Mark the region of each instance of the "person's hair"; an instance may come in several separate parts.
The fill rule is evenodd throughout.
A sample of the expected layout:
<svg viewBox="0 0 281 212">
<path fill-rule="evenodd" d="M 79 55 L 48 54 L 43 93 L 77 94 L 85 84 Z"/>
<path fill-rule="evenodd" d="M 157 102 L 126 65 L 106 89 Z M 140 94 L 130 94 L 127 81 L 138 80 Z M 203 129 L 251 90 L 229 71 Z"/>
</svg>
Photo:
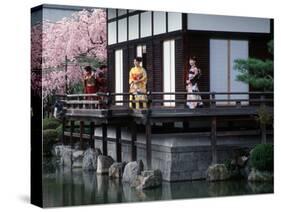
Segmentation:
<svg viewBox="0 0 281 212">
<path fill-rule="evenodd" d="M 135 60 L 138 62 L 142 62 L 142 58 L 140 57 L 135 57 Z"/>
<path fill-rule="evenodd" d="M 197 60 L 196 56 L 191 56 L 190 55 L 189 60 L 193 60 L 193 61 L 197 62 Z"/>
<path fill-rule="evenodd" d="M 87 66 L 83 68 L 85 69 L 84 70 L 87 72 L 92 72 L 93 70 L 91 66 Z"/>
<path fill-rule="evenodd" d="M 104 69 L 108 67 L 106 65 L 102 65 L 98 68 L 100 69 Z"/>
</svg>

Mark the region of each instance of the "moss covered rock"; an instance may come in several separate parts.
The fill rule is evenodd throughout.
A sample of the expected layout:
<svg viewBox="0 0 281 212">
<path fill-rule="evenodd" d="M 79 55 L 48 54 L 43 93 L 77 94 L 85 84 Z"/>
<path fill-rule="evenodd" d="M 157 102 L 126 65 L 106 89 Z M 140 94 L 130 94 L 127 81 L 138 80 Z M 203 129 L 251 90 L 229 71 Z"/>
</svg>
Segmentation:
<svg viewBox="0 0 281 212">
<path fill-rule="evenodd" d="M 252 169 L 248 176 L 248 180 L 251 181 L 272 181 L 273 179 L 273 173 L 268 171 L 261 171 L 254 169 Z"/>
<path fill-rule="evenodd" d="M 209 167 L 207 171 L 207 175 L 206 179 L 209 181 L 217 181 L 226 180 L 230 178 L 230 174 L 225 165 L 226 164 L 216 164 L 209 166 Z"/>
</svg>

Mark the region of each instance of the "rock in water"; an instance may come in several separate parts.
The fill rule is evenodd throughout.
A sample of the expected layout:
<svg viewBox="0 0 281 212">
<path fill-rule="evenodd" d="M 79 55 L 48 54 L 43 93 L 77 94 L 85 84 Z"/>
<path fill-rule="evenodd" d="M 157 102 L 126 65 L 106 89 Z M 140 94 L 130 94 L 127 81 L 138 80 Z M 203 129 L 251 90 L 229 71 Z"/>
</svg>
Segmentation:
<svg viewBox="0 0 281 212">
<path fill-rule="evenodd" d="M 249 175 L 248 176 L 248 180 L 251 181 L 272 181 L 273 179 L 273 174 L 272 172 L 264 171 L 260 171 L 256 169 L 252 169 Z"/>
<path fill-rule="evenodd" d="M 83 159 L 84 153 L 84 151 L 80 150 L 75 150 L 77 151 L 73 151 L 72 158 L 72 163 L 73 161 L 72 166 L 74 168 L 81 168 L 82 166 Z"/>
<path fill-rule="evenodd" d="M 237 161 L 237 165 L 240 167 L 244 167 L 246 164 L 248 160 L 248 157 L 244 156 L 242 156 L 238 158 Z"/>
<path fill-rule="evenodd" d="M 109 177 L 116 178 L 122 178 L 123 173 L 126 163 L 126 162 L 116 162 L 112 164 L 109 169 Z"/>
<path fill-rule="evenodd" d="M 97 161 L 97 171 L 95 171 L 99 174 L 107 174 L 109 171 L 109 167 L 113 164 L 114 160 L 109 156 L 99 155 Z"/>
<path fill-rule="evenodd" d="M 128 163 L 125 167 L 123 175 L 122 180 L 123 183 L 127 183 L 132 184 L 137 177 L 139 175 L 140 175 L 143 170 L 143 163 L 140 159 L 140 161 L 133 161 Z"/>
<path fill-rule="evenodd" d="M 161 171 L 157 169 L 158 170 L 146 170 L 142 172 L 140 176 L 137 177 L 135 181 L 131 186 L 135 187 L 138 189 L 148 189 L 158 187 L 162 185 L 162 176 Z"/>
<path fill-rule="evenodd" d="M 72 167 L 72 150 L 69 148 L 65 149 L 64 149 L 62 153 L 61 160 L 61 165 L 67 167 Z"/>
<path fill-rule="evenodd" d="M 71 148 L 70 146 L 62 145 L 54 145 L 52 149 L 52 155 L 58 158 L 61 158 L 63 154 L 64 151 L 66 150 L 70 150 Z"/>
<path fill-rule="evenodd" d="M 229 179 L 230 176 L 228 171 L 225 165 L 223 164 L 216 164 L 209 166 L 209 167 L 207 171 L 207 175 L 206 179 L 209 181 L 216 181 L 225 180 Z"/>
<path fill-rule="evenodd" d="M 84 153 L 83 161 L 82 164 L 82 168 L 85 170 L 92 170 L 96 171 L 97 169 L 97 159 L 100 154 L 101 156 L 101 152 L 100 149 L 95 149 L 93 150 L 92 148 L 88 148 Z"/>
<path fill-rule="evenodd" d="M 240 170 L 241 174 L 242 177 L 246 179 L 248 179 L 248 177 L 251 171 L 251 169 L 249 159 L 245 164 L 243 168 Z"/>
</svg>

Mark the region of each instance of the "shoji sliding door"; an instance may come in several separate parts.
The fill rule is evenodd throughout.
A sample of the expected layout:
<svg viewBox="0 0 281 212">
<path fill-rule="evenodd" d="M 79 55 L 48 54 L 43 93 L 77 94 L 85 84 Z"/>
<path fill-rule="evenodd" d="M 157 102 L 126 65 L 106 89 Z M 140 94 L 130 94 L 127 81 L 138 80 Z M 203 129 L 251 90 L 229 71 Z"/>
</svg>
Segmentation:
<svg viewBox="0 0 281 212">
<path fill-rule="evenodd" d="M 217 92 L 249 92 L 249 88 L 248 84 L 235 80 L 238 74 L 238 70 L 234 70 L 234 61 L 237 59 L 248 59 L 248 41 L 244 40 L 237 40 L 215 39 L 211 39 L 210 42 L 210 91 Z M 250 97 L 247 95 L 216 95 L 215 99 L 225 99 L 229 100 L 234 99 L 247 99 Z M 216 103 L 222 105 L 235 103 L 225 101 Z M 249 102 L 242 102 L 242 104 L 246 104 Z"/>
<path fill-rule="evenodd" d="M 175 92 L 175 41 L 173 40 L 168 40 L 163 42 L 163 92 Z M 175 99 L 175 95 L 164 95 L 164 100 L 173 100 Z M 165 101 L 164 106 L 173 107 L 175 106 L 175 103 L 173 102 L 166 102 Z"/>
<path fill-rule="evenodd" d="M 230 67 L 232 68 L 231 70 L 230 79 L 231 83 L 230 86 L 230 90 L 233 92 L 249 92 L 249 85 L 246 83 L 239 81 L 236 80 L 236 78 L 239 73 L 238 71 L 233 69 L 234 64 L 234 60 L 239 59 L 247 59 L 249 54 L 248 51 L 248 41 L 244 40 L 245 41 L 239 40 L 231 40 L 230 43 L 231 54 L 230 55 Z M 230 99 L 249 99 L 249 95 L 232 95 L 231 94 Z M 242 102 L 242 104 L 245 104 L 249 102 L 247 102 Z"/>
<path fill-rule="evenodd" d="M 122 49 L 115 51 L 115 92 L 118 93 L 123 93 L 123 53 Z M 115 100 L 117 101 L 119 100 L 123 100 L 123 96 L 116 96 Z M 121 103 L 117 103 L 117 105 L 124 105 Z"/>
</svg>

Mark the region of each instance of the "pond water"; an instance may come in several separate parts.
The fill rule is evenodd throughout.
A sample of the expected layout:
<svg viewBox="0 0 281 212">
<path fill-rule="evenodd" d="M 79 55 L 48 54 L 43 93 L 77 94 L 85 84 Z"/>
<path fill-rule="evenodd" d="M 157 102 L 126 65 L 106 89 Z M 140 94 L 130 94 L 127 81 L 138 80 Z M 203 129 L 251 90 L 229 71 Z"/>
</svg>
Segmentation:
<svg viewBox="0 0 281 212">
<path fill-rule="evenodd" d="M 197 181 L 173 182 L 163 182 L 162 187 L 147 190 L 139 191 L 127 185 L 123 185 L 121 181 L 117 179 L 112 179 L 105 175 L 98 175 L 94 172 L 84 171 L 81 169 L 69 169 L 57 167 L 44 167 L 43 176 L 43 203 L 44 207 L 74 206 L 75 205 L 101 204 L 110 203 L 134 202 L 179 199 L 193 198 L 214 197 L 221 196 L 244 195 L 268 193 L 273 193 L 273 182 L 259 183 L 251 183 L 245 180 L 241 180 L 217 182 Z"/>
</svg>

